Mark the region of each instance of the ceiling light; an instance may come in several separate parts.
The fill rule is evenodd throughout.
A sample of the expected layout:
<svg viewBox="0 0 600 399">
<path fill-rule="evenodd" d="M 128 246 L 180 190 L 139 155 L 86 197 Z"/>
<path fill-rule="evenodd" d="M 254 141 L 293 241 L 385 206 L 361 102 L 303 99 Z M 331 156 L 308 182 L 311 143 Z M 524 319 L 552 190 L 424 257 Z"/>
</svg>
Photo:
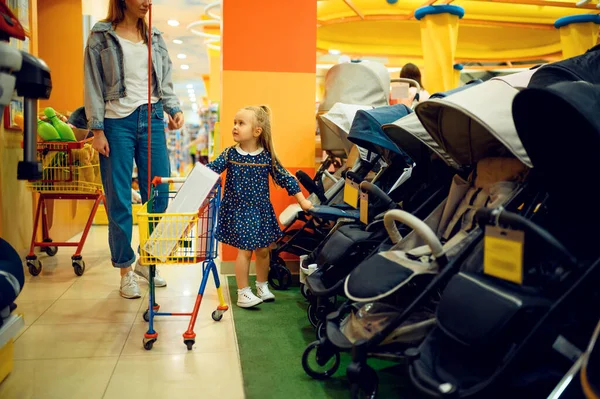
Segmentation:
<svg viewBox="0 0 600 399">
<path fill-rule="evenodd" d="M 186 54 L 181 53 L 176 56 L 180 59 L 184 59 L 188 57 L 185 55 Z"/>
<path fill-rule="evenodd" d="M 181 69 L 186 70 L 190 69 L 189 68 L 189 65 L 183 64 L 182 66 L 181 64 Z"/>
<path fill-rule="evenodd" d="M 340 55 L 341 53 L 341 51 L 336 49 L 330 49 L 329 52 L 329 54 L 334 55 Z"/>
<path fill-rule="evenodd" d="M 173 43 L 178 44 L 183 44 L 183 41 L 178 39 L 174 39 L 173 42 Z"/>
<path fill-rule="evenodd" d="M 175 27 L 179 26 L 179 21 L 175 20 L 168 20 L 168 25 Z"/>
<path fill-rule="evenodd" d="M 186 87 L 189 89 L 193 89 L 193 84 L 188 84 Z"/>
</svg>

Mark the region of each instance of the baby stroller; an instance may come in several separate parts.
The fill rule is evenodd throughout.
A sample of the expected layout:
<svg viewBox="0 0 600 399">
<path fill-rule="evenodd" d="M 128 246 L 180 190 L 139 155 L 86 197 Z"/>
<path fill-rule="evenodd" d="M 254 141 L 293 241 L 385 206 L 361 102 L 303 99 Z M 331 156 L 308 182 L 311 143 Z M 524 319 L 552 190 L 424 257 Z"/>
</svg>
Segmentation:
<svg viewBox="0 0 600 399">
<path fill-rule="evenodd" d="M 368 118 L 370 111 L 366 111 L 363 118 L 358 113 L 349 139 L 357 144 L 385 155 L 386 161 L 392 158 L 402 158 L 401 164 L 412 165 L 403 171 L 396 160 L 386 172 L 392 177 L 386 180 L 384 174 L 377 182 L 382 189 L 366 181 L 360 184 L 361 192 L 368 194 L 368 224 L 352 223 L 343 226 L 336 230 L 305 262 L 316 262 L 318 266 L 317 270 L 307 277 L 307 296 L 311 303 L 307 310 L 309 320 L 317 329 L 318 338 L 323 334 L 325 316 L 333 310 L 336 296 L 343 293 L 343 280 L 358 264 L 374 251 L 381 252 L 390 246 L 384 226 L 382 212 L 386 210 L 400 208 L 421 217 L 428 215 L 445 197 L 452 175 L 451 170 L 439 159 L 433 159 L 431 151 L 420 141 L 410 134 L 395 143 L 386 136 L 379 125 L 367 130 L 368 124 L 361 121 Z M 401 172 L 400 179 L 396 176 Z M 361 208 L 366 205 L 362 203 Z"/>
<path fill-rule="evenodd" d="M 501 227 L 511 234 L 515 231 L 524 231 L 524 249 L 520 282 L 491 272 L 487 269 L 461 273 L 450 280 L 439 305 L 437 313 L 438 325 L 412 355 L 409 369 L 410 379 L 417 389 L 431 397 L 482 398 L 505 397 L 514 391 L 531 398 L 545 398 L 564 372 L 571 367 L 588 341 L 599 316 L 598 307 L 599 297 L 597 282 L 600 275 L 600 252 L 597 245 L 597 236 L 585 226 L 596 226 L 600 219 L 597 212 L 590 212 L 596 201 L 586 195 L 587 174 L 600 171 L 597 154 L 600 147 L 600 123 L 597 114 L 600 103 L 600 86 L 582 82 L 564 82 L 545 88 L 529 88 L 516 95 L 513 106 L 514 119 L 520 137 L 548 194 L 547 214 L 541 226 L 502 210 L 479 212 L 480 223 L 487 226 Z M 568 169 L 555 159 L 558 153 L 571 155 Z M 479 301 L 464 301 L 470 297 L 478 297 Z"/>
<path fill-rule="evenodd" d="M 325 205 L 317 205 L 306 214 L 297 210 L 288 219 L 283 221 L 287 226 L 284 230 L 283 237 L 276 242 L 276 246 L 271 250 L 271 261 L 269 275 L 269 282 L 275 289 L 285 289 L 291 284 L 291 274 L 280 255 L 282 253 L 289 253 L 299 256 L 310 254 L 331 232 L 338 220 L 358 221 L 360 215 L 357 209 L 344 205 L 329 206 Z M 345 179 L 336 185 L 341 192 L 347 179 L 359 183 L 375 168 L 376 173 L 373 179 L 377 180 L 390 165 L 380 162 L 380 156 L 370 151 L 354 147 L 356 152 L 361 151 L 354 168 L 345 173 Z M 376 112 L 377 118 L 374 123 L 378 124 L 387 123 L 406 115 L 410 110 L 402 105 L 387 108 L 385 112 Z M 299 227 L 295 227 L 294 223 L 298 221 L 303 224 Z M 338 195 L 334 193 L 332 197 Z"/>
<path fill-rule="evenodd" d="M 497 78 L 450 95 L 443 99 L 429 99 L 416 107 L 417 115 L 431 137 L 469 176 L 466 180 L 462 172 L 455 175 L 447 198 L 423 221 L 406 212 L 395 210 L 385 214 L 384 221 L 394 246 L 391 250 L 376 254 L 359 265 L 346 279 L 344 285 L 345 294 L 354 304 L 349 301 L 337 311 L 327 316 L 326 338 L 308 345 L 303 356 L 303 365 L 307 373 L 315 378 L 328 378 L 339 366 L 339 351 L 352 351 L 354 359 L 346 371 L 355 397 L 361 392 L 374 396 L 377 389 L 377 374 L 365 364 L 369 354 L 402 359 L 406 349 L 421 341 L 436 323 L 434 314 L 435 300 L 422 301 L 427 285 L 435 283 L 437 274 L 455 272 L 455 261 L 469 252 L 481 237 L 474 221 L 475 210 L 481 207 L 503 205 L 516 209 L 525 193 L 524 179 L 531 164 L 519 140 L 510 116 L 510 106 L 519 86 L 525 86 L 531 74 L 524 73 L 510 78 Z M 318 364 L 323 367 L 332 357 L 335 364 L 323 371 L 308 368 L 308 359 L 314 352 Z M 409 225 L 413 230 L 405 237 L 400 236 L 395 222 Z"/>
<path fill-rule="evenodd" d="M 14 302 L 22 290 L 25 282 L 22 262 L 18 254 L 9 243 L 0 238 L 0 328 L 3 326 L 4 322 L 16 308 Z"/>
<path fill-rule="evenodd" d="M 376 107 L 389 105 L 390 77 L 388 70 L 383 64 L 374 62 L 339 63 L 328 70 L 325 79 L 325 92 L 323 100 L 319 105 L 317 121 L 321 138 L 322 149 L 328 154 L 328 161 L 324 162 L 323 166 L 334 163 L 336 158 L 346 158 L 347 149 L 342 138 L 318 117 L 328 112 L 337 103 L 341 103 Z"/>
<path fill-rule="evenodd" d="M 318 264 L 318 269 L 307 278 L 306 296 L 311 302 L 307 310 L 309 321 L 316 328 L 318 339 L 324 334 L 325 324 L 325 316 L 335 308 L 336 296 L 343 293 L 343 282 L 348 274 L 371 253 L 388 250 L 391 245 L 383 224 L 383 215 L 378 215 L 381 209 L 394 209 L 399 207 L 420 218 L 425 218 L 444 198 L 448 191 L 454 170 L 459 169 L 457 165 L 426 132 L 414 112 L 390 124 L 382 126 L 385 133 L 379 128 L 373 129 L 366 134 L 355 134 L 362 129 L 355 129 L 350 139 L 357 144 L 381 153 L 391 153 L 386 147 L 400 149 L 400 153 L 406 154 L 413 165 L 410 176 L 400 187 L 394 185 L 389 196 L 367 183 L 361 183 L 361 191 L 369 191 L 369 200 L 374 199 L 384 207 L 373 206 L 369 203 L 369 224 L 348 224 L 336 231 L 315 250 L 305 262 Z M 434 94 L 433 98 L 444 98 L 448 95 L 467 89 L 467 85 L 457 89 L 443 93 Z M 411 230 L 406 226 L 401 226 L 403 235 Z M 468 85 L 478 84 L 482 81 L 472 81 Z M 392 144 L 388 144 L 388 137 L 392 139 Z M 359 121 L 358 125 L 368 125 Z"/>
</svg>

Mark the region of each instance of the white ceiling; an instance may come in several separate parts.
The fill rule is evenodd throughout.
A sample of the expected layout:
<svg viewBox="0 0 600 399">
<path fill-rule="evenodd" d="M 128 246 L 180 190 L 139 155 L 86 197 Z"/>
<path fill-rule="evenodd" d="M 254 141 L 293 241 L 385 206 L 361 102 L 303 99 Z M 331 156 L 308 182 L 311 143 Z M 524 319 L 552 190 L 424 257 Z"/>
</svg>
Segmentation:
<svg viewBox="0 0 600 399">
<path fill-rule="evenodd" d="M 162 31 L 169 50 L 170 57 L 173 63 L 173 79 L 176 93 L 183 104 L 186 120 L 191 122 L 193 113 L 188 93 L 188 86 L 192 84 L 199 105 L 206 93 L 202 78 L 203 74 L 209 74 L 209 61 L 204 38 L 193 34 L 186 28 L 189 24 L 199 20 L 204 13 L 204 7 L 212 1 L 188 0 L 153 0 L 153 25 Z M 167 22 L 174 19 L 180 23 L 177 27 L 170 26 Z M 183 40 L 183 44 L 174 44 L 175 39 Z M 185 70 L 181 69 L 181 65 L 188 65 L 189 69 Z M 183 59 L 178 58 L 178 54 L 183 54 L 187 57 Z"/>
</svg>

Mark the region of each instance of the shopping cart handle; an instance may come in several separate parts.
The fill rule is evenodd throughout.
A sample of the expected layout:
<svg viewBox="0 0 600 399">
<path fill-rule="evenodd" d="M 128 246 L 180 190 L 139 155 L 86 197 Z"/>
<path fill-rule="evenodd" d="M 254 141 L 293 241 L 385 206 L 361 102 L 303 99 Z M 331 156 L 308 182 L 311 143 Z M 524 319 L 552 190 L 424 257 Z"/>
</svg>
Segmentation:
<svg viewBox="0 0 600 399">
<path fill-rule="evenodd" d="M 152 181 L 153 185 L 177 183 L 183 183 L 187 180 L 186 179 L 185 177 L 162 177 L 156 176 Z"/>
</svg>

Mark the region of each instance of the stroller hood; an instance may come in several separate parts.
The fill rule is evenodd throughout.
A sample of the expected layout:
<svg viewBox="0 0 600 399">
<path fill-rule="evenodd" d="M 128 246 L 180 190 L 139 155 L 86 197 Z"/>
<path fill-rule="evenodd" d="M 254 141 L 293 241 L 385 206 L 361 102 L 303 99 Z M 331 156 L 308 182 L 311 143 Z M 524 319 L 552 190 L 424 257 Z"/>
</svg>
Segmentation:
<svg viewBox="0 0 600 399">
<path fill-rule="evenodd" d="M 338 102 L 349 104 L 367 105 L 375 107 L 389 105 L 390 80 L 390 76 L 387 69 L 383 64 L 374 62 L 360 62 L 358 63 L 344 63 L 333 66 L 326 75 L 325 80 L 325 95 L 319 107 L 319 112 L 325 112 L 329 110 Z"/>
<path fill-rule="evenodd" d="M 520 137 L 537 169 L 538 173 L 550 195 L 550 199 L 556 208 L 566 210 L 554 214 L 551 227 L 557 238 L 572 251 L 582 258 L 597 258 L 597 234 L 572 234 L 585 226 L 597 226 L 600 222 L 600 214 L 593 210 L 595 196 L 580 195 L 582 188 L 590 185 L 590 176 L 600 169 L 598 154 L 600 147 L 600 85 L 595 85 L 585 82 L 562 82 L 546 88 L 526 89 L 515 97 L 513 108 L 514 119 Z M 573 195 L 578 197 L 577 206 L 573 206 Z M 560 161 L 562 157 L 567 157 L 564 162 Z"/>
<path fill-rule="evenodd" d="M 417 165 L 424 161 L 429 161 L 423 158 L 424 153 L 422 149 L 423 144 L 427 147 L 450 166 L 456 169 L 460 169 L 460 167 L 437 143 L 427 132 L 416 113 L 412 113 L 389 124 L 383 125 L 383 130 L 387 137 L 391 140 L 411 157 Z M 457 93 L 482 82 L 479 79 L 468 84 L 446 92 L 433 94 L 429 99 L 442 99 L 454 93 Z"/>
<path fill-rule="evenodd" d="M 383 131 L 382 126 L 404 117 L 412 112 L 409 108 L 401 104 L 396 105 L 381 107 L 369 110 L 359 110 L 354 118 L 348 139 L 358 146 L 374 152 L 381 155 L 386 149 L 403 157 L 408 164 L 412 163 L 410 157 L 387 137 Z"/>
<path fill-rule="evenodd" d="M 318 115 L 322 115 L 331 109 L 337 103 L 364 105 L 372 107 L 384 106 L 389 104 L 390 78 L 387 68 L 382 64 L 374 62 L 362 62 L 358 63 L 344 63 L 333 66 L 328 72 L 325 78 L 325 90 L 324 97 L 319 106 Z M 348 154 L 346 138 L 331 131 L 329 127 L 324 124 L 322 118 L 317 118 L 320 132 L 322 149 L 336 153 L 344 151 Z"/>
<path fill-rule="evenodd" d="M 600 71 L 600 44 L 581 55 L 540 67 L 533 75 L 528 86 L 530 88 L 541 88 L 565 81 L 584 81 L 596 84 L 600 84 L 600 74 L 597 72 Z"/>
<path fill-rule="evenodd" d="M 513 105 L 513 115 L 518 134 L 532 160 L 544 175 L 548 176 L 549 187 L 558 185 L 571 184 L 580 175 L 587 181 L 583 174 L 572 173 L 573 170 L 586 171 L 599 170 L 598 155 L 600 148 L 600 85 L 595 85 L 585 82 L 563 82 L 544 88 L 530 88 L 523 91 L 515 97 Z M 571 154 L 568 169 L 557 160 L 557 148 L 563 154 Z"/>
<path fill-rule="evenodd" d="M 357 111 L 372 109 L 372 106 L 340 103 L 335 103 L 331 109 L 324 114 L 320 115 L 321 125 L 339 138 L 343 144 L 344 149 L 347 155 L 348 154 L 353 144 L 348 139 L 348 135 Z"/>
<path fill-rule="evenodd" d="M 511 113 L 512 102 L 519 89 L 526 87 L 535 71 L 529 70 L 516 74 L 492 79 L 459 92 L 451 94 L 444 99 L 434 98 L 419 104 L 416 108 L 416 114 L 429 134 L 450 157 L 461 166 L 473 165 L 483 158 L 492 157 L 505 157 L 511 153 L 529 168 L 533 166 L 517 134 Z"/>
</svg>

